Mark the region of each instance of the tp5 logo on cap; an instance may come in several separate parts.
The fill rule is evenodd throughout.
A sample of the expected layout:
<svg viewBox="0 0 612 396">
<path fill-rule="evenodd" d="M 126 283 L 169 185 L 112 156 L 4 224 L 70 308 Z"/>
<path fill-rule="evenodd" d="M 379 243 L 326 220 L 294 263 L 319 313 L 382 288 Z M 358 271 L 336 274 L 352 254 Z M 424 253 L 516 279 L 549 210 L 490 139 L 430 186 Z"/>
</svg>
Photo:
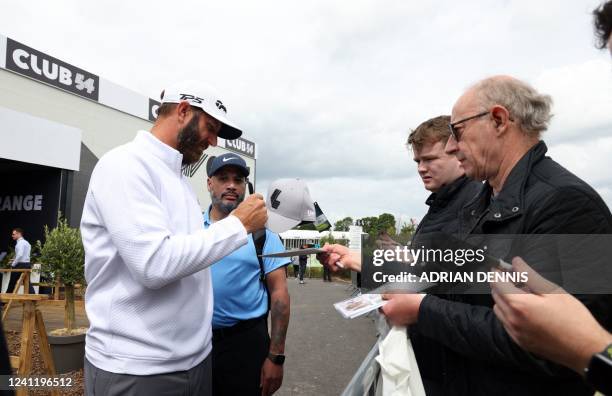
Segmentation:
<svg viewBox="0 0 612 396">
<path fill-rule="evenodd" d="M 270 184 L 267 195 L 266 204 L 268 211 L 268 220 L 266 227 L 272 231 L 278 233 L 284 232 L 305 221 L 311 222 L 315 222 L 315 208 L 306 183 L 300 179 L 278 179 Z"/>
<path fill-rule="evenodd" d="M 186 81 L 166 88 L 162 93 L 161 98 L 161 103 L 179 103 L 183 101 L 187 101 L 192 106 L 200 108 L 210 116 L 216 119 L 222 123 L 218 136 L 228 140 L 236 139 L 242 135 L 242 130 L 227 118 L 227 108 L 223 103 L 214 89 L 208 85 L 195 81 Z"/>
<path fill-rule="evenodd" d="M 191 102 L 194 103 L 200 104 L 204 102 L 204 99 L 188 94 L 180 94 L 181 101 L 182 100 L 186 100 Z"/>
</svg>

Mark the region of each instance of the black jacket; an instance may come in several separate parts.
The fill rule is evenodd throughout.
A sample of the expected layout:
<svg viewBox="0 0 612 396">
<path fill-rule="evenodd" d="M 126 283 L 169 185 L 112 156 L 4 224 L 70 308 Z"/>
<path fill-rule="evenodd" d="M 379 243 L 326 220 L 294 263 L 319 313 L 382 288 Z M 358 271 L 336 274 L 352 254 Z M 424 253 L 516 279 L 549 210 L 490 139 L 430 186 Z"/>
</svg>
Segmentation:
<svg viewBox="0 0 612 396">
<path fill-rule="evenodd" d="M 459 221 L 462 207 L 467 203 L 473 199 L 482 188 L 483 184 L 475 181 L 470 181 L 467 177 L 463 176 L 453 182 L 443 187 L 437 192 L 431 194 L 425 202 L 429 207 L 428 211 L 417 227 L 414 239 L 418 239 L 419 234 L 438 232 L 443 232 L 453 234 L 459 232 Z"/>
<path fill-rule="evenodd" d="M 421 303 L 416 330 L 452 350 L 455 354 L 447 354 L 440 360 L 439 371 L 444 374 L 443 395 L 590 395 L 594 392 L 574 372 L 539 358 L 523 350 L 513 342 L 492 311 L 493 301 L 490 295 L 451 295 L 444 298 L 428 295 Z M 512 170 L 499 194 L 493 200 L 491 187 L 485 184 L 479 194 L 462 209 L 458 224 L 460 233 L 468 234 L 530 234 L 535 238 L 539 234 L 612 234 L 612 217 L 609 210 L 598 194 L 583 181 L 546 156 L 547 146 L 541 141 L 530 149 Z M 609 295 L 578 296 L 608 331 L 612 326 L 612 301 Z M 515 253 L 510 245 L 503 257 L 510 260 Z"/>
<path fill-rule="evenodd" d="M 471 201 L 483 187 L 482 183 L 470 180 L 463 176 L 429 196 L 426 203 L 430 208 L 419 224 L 412 239 L 412 246 L 416 248 L 419 244 L 419 236 L 430 233 L 442 232 L 456 235 L 459 229 L 459 222 L 461 211 L 464 205 Z M 442 385 L 444 381 L 443 362 L 455 354 L 452 350 L 411 328 L 410 336 L 422 379 L 428 396 L 445 395 L 442 391 Z"/>
</svg>

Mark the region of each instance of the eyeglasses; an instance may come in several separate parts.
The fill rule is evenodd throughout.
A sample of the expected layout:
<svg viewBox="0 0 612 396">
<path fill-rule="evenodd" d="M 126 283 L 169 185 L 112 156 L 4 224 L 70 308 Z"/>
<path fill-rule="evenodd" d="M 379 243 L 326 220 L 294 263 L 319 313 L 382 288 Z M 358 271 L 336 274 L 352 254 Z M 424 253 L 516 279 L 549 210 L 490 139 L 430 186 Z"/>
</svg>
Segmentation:
<svg viewBox="0 0 612 396">
<path fill-rule="evenodd" d="M 460 139 L 460 135 L 459 132 L 456 128 L 456 126 L 467 121 L 484 116 L 490 113 L 490 111 L 488 110 L 477 114 L 460 120 L 453 123 L 448 124 L 450 131 L 451 134 L 458 143 Z"/>
</svg>

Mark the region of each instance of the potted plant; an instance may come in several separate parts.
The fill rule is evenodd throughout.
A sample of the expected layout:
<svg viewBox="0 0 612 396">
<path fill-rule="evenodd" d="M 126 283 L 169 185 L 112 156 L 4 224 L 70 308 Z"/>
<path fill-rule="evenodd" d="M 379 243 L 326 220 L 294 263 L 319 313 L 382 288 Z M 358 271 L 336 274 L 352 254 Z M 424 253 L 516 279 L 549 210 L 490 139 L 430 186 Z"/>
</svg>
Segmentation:
<svg viewBox="0 0 612 396">
<path fill-rule="evenodd" d="M 49 279 L 57 279 L 64 285 L 65 291 L 64 328 L 50 331 L 48 337 L 54 359 L 57 372 L 61 373 L 82 368 L 83 364 L 85 335 L 87 328 L 75 328 L 75 284 L 84 284 L 84 250 L 79 229 L 70 227 L 66 219 L 58 215 L 57 227 L 50 229 L 46 225 L 44 231 L 45 243 L 41 245 L 41 241 L 37 241 L 37 246 L 40 252 L 41 268 L 41 275 Z"/>
</svg>

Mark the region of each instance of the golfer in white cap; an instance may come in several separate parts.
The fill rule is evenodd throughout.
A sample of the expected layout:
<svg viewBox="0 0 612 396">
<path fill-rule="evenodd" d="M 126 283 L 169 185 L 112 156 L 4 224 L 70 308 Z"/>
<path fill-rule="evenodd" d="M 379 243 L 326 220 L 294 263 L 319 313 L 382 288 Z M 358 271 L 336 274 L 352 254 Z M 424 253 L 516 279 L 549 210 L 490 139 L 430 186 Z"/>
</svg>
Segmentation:
<svg viewBox="0 0 612 396">
<path fill-rule="evenodd" d="M 200 206 L 181 168 L 197 161 L 207 147 L 216 145 L 217 136 L 234 140 L 242 133 L 227 117 L 228 106 L 211 88 L 196 82 L 188 82 L 168 88 L 163 92 L 157 120 L 150 131 L 139 131 L 134 140 L 109 152 L 100 159 L 92 174 L 82 216 L 81 229 L 85 252 L 85 274 L 88 285 L 85 301 L 90 326 L 86 338 L 85 382 L 87 395 L 207 395 L 211 393 L 211 321 L 213 310 L 210 265 L 247 243 L 247 234 L 262 228 L 268 219 L 261 195 L 251 195 L 225 218 L 204 229 Z"/>
</svg>

